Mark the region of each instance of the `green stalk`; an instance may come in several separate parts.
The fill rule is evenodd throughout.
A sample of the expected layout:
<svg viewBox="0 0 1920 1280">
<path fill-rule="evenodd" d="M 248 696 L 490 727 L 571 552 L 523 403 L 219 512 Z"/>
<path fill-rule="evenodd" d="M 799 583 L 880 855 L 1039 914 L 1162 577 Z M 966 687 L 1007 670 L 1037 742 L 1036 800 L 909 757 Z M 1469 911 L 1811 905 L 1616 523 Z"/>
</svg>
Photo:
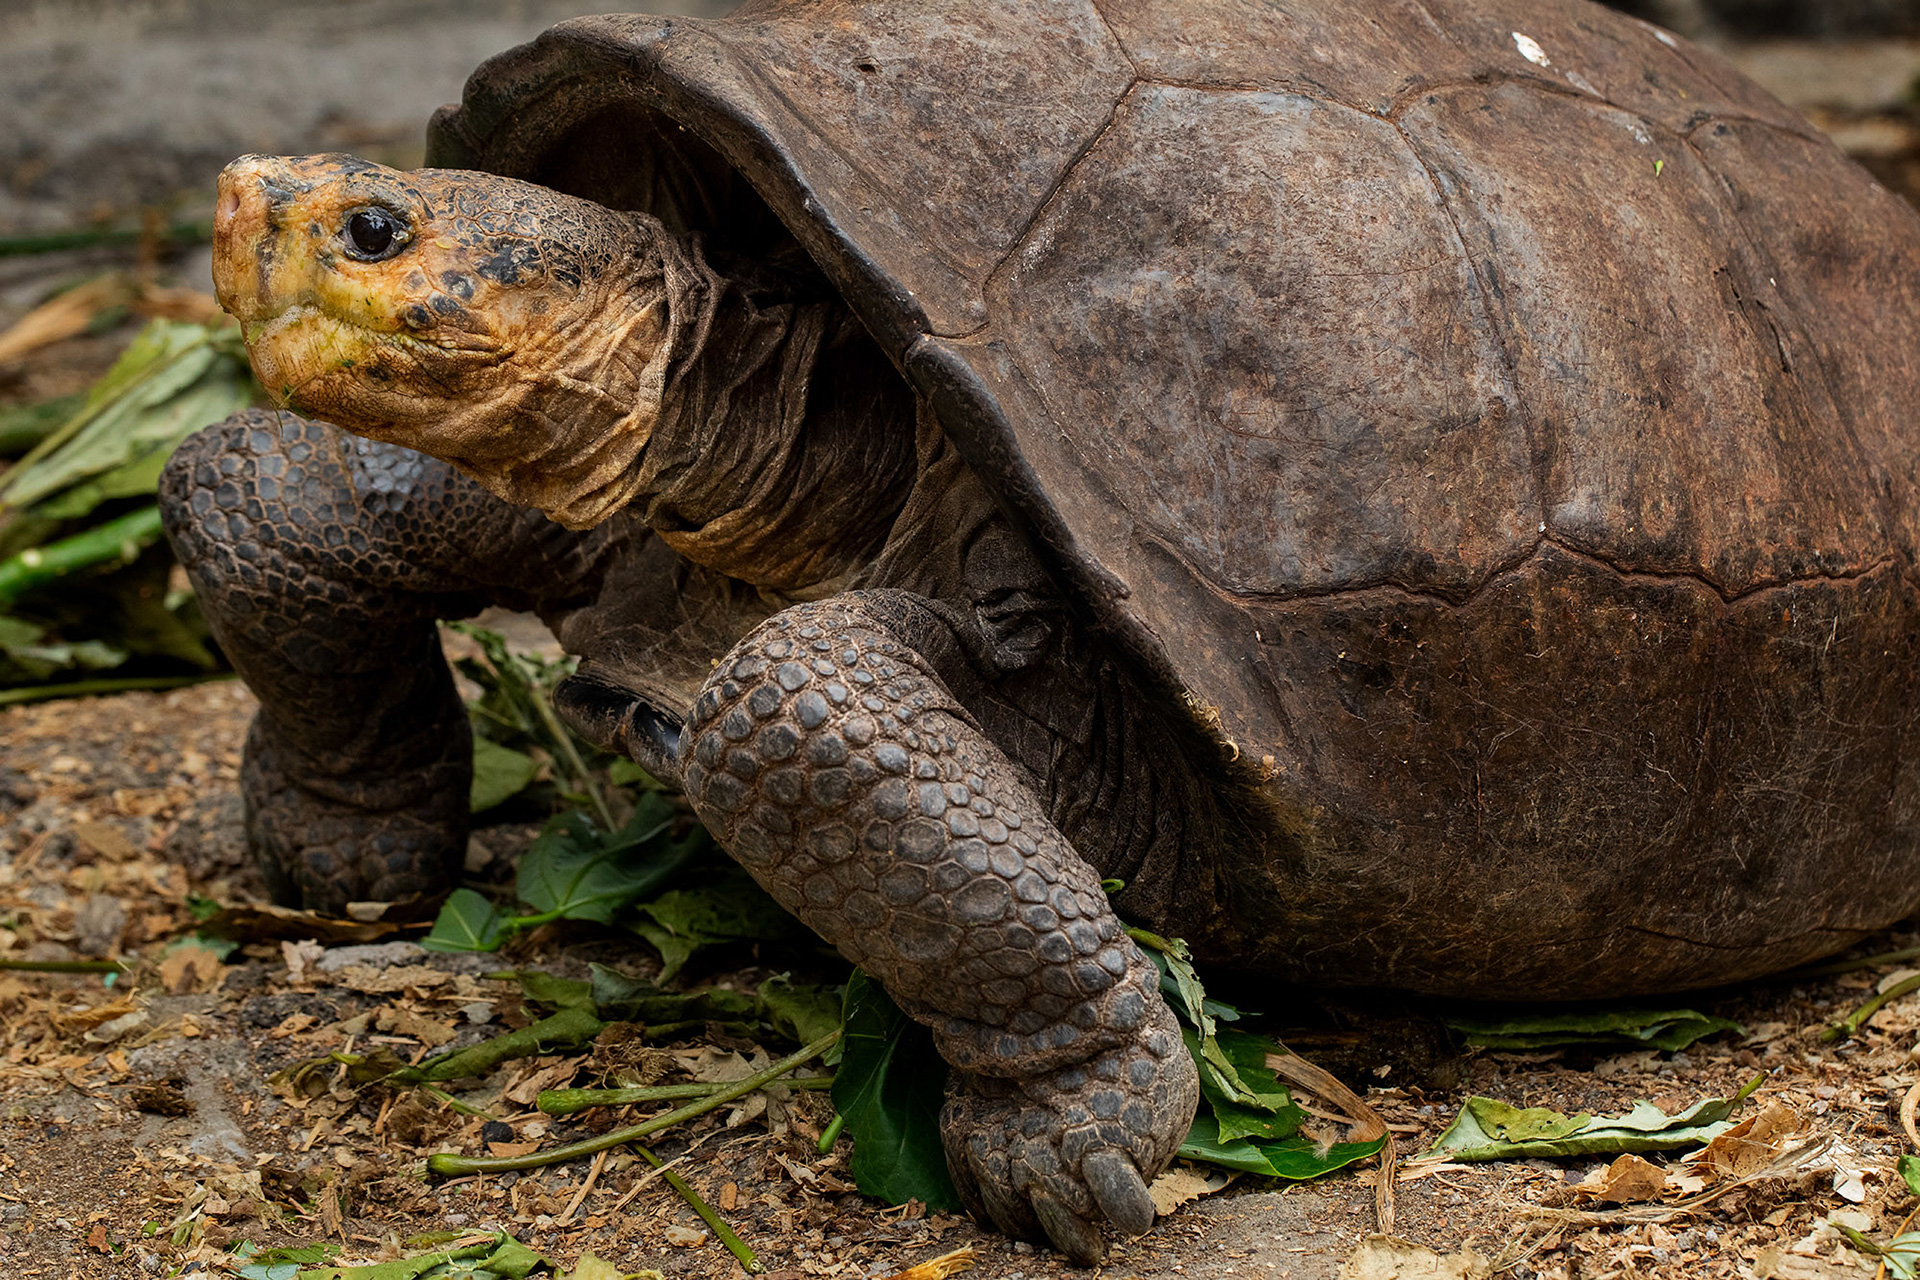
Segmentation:
<svg viewBox="0 0 1920 1280">
<path fill-rule="evenodd" d="M 41 254 L 83 248 L 138 244 L 144 233 L 140 230 L 128 229 L 89 228 L 83 229 L 33 233 L 0 238 L 0 257 Z M 197 222 L 180 222 L 167 227 L 160 237 L 163 243 L 202 243 L 211 237 L 212 224 Z"/>
<path fill-rule="evenodd" d="M 846 1117 L 844 1113 L 836 1113 L 819 1140 L 817 1146 L 818 1153 L 824 1156 L 830 1154 L 846 1122 Z"/>
<path fill-rule="evenodd" d="M 765 1085 L 831 1048 L 842 1037 L 842 1029 L 837 1029 L 750 1077 L 728 1085 L 712 1095 L 655 1118 L 582 1141 L 523 1156 L 499 1158 L 465 1157 L 444 1153 L 431 1156 L 426 1163 L 430 1174 L 446 1177 L 525 1170 L 566 1162 L 630 1143 L 710 1111 Z"/>
<path fill-rule="evenodd" d="M 0 707 L 64 698 L 118 694 L 122 692 L 164 690 L 235 678 L 232 671 L 181 676 L 149 677 L 126 677 L 44 684 L 0 689 Z"/>
<path fill-rule="evenodd" d="M 161 517 L 157 506 L 137 510 L 57 542 L 28 549 L 0 564 L 0 609 L 13 603 L 19 596 L 80 569 L 115 560 L 129 562 L 161 535 Z"/>
<path fill-rule="evenodd" d="M 1814 967 L 1791 970 L 1775 976 L 1779 980 L 1796 981 L 1839 975 L 1864 969 L 1920 959 L 1920 947 L 1916 947 L 1848 960 L 1838 961 Z"/>
<path fill-rule="evenodd" d="M 555 1116 L 570 1115 L 596 1107 L 629 1105 L 635 1103 L 704 1097 L 728 1086 L 724 1083 L 693 1083 L 680 1085 L 651 1086 L 610 1089 L 569 1089 L 540 1091 L 535 1106 L 543 1113 Z M 797 1089 L 821 1089 L 831 1087 L 833 1076 L 819 1076 L 786 1081 L 787 1087 Z"/>
<path fill-rule="evenodd" d="M 41 961 L 0 959 L 0 971 L 59 973 L 100 973 L 117 974 L 131 972 L 130 967 L 117 961 Z"/>
<path fill-rule="evenodd" d="M 648 1163 L 661 1172 L 663 1178 L 695 1211 L 736 1258 L 747 1273 L 756 1274 L 762 1270 L 753 1252 L 700 1196 L 676 1173 L 669 1169 L 646 1147 L 635 1144 L 635 1149 Z"/>
<path fill-rule="evenodd" d="M 461 1115 L 490 1121 L 499 1119 L 495 1115 L 458 1099 L 447 1092 L 426 1084 L 416 1086 L 422 1091 Z"/>
<path fill-rule="evenodd" d="M 574 1048 L 592 1041 L 606 1026 L 590 1009 L 563 1008 L 548 1018 L 465 1048 L 445 1053 L 391 1073 L 387 1078 L 392 1084 L 411 1085 L 487 1075 L 506 1060 L 538 1054 L 557 1047 Z"/>
<path fill-rule="evenodd" d="M 590 801 L 605 831 L 611 833 L 617 828 L 607 803 L 574 744 L 571 734 L 561 723 L 551 705 L 551 699 L 535 688 L 530 697 L 536 712 L 563 753 L 580 786 Z"/>
<path fill-rule="evenodd" d="M 1865 1023 L 1888 1003 L 1907 994 L 1920 990 L 1920 974 L 1916 974 L 1891 987 L 1868 1000 L 1843 1021 L 1828 1028 L 1822 1035 L 1823 1043 L 1831 1043 L 1849 1038 L 1858 1032 Z"/>
</svg>

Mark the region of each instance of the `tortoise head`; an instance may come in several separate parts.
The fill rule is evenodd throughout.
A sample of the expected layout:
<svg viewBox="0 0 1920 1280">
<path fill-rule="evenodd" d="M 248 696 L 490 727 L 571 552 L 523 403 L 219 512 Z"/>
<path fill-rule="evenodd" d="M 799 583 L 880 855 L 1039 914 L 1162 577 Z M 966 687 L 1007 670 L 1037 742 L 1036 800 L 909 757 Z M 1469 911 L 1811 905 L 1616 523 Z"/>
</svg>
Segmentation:
<svg viewBox="0 0 1920 1280">
<path fill-rule="evenodd" d="M 214 280 L 222 305 L 242 323 L 255 374 L 278 403 L 368 437 L 397 443 L 446 459 L 510 502 L 535 506 L 572 528 L 597 523 L 626 500 L 625 484 L 653 426 L 674 344 L 655 229 L 646 222 L 534 185 L 482 173 L 394 170 L 341 154 L 293 158 L 243 156 L 222 172 L 215 222 Z"/>
</svg>

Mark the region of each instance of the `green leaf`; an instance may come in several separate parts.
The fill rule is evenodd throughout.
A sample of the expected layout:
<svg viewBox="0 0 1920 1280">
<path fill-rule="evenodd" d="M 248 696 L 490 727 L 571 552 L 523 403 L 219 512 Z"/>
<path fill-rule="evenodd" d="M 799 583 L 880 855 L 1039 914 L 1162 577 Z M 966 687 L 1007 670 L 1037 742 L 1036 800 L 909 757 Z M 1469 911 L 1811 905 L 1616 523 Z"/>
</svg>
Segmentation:
<svg viewBox="0 0 1920 1280">
<path fill-rule="evenodd" d="M 419 942 L 424 949 L 446 952 L 472 951 L 487 952 L 496 950 L 504 943 L 503 914 L 495 904 L 474 890 L 462 887 L 453 891 L 441 908 L 429 934 Z"/>
<path fill-rule="evenodd" d="M 1218 1141 L 1228 1142 L 1247 1137 L 1271 1141 L 1293 1138 L 1307 1115 L 1294 1104 L 1289 1091 L 1265 1062 L 1267 1053 L 1285 1053 L 1285 1048 L 1271 1039 L 1241 1031 L 1226 1031 L 1217 1038 L 1217 1048 L 1233 1066 L 1247 1093 L 1239 1099 L 1224 1090 L 1216 1072 L 1200 1070 L 1202 1095 L 1216 1120 Z M 1182 1028 L 1189 1054 L 1201 1065 L 1197 1031 Z"/>
<path fill-rule="evenodd" d="M 468 1047 L 441 1054 L 418 1065 L 393 1072 L 389 1078 L 398 1083 L 435 1082 L 487 1075 L 505 1061 L 561 1049 L 576 1049 L 590 1043 L 606 1026 L 591 1008 L 565 1007 L 539 1022 Z"/>
<path fill-rule="evenodd" d="M 1257 1098 L 1219 1046 L 1217 1035 L 1217 1010 L 1225 1009 L 1229 1020 L 1238 1019 L 1238 1012 L 1207 999 L 1183 939 L 1167 939 L 1143 929 L 1130 928 L 1127 933 L 1142 945 L 1161 973 L 1161 991 L 1175 1012 L 1196 1031 L 1196 1042 L 1190 1046 L 1203 1085 L 1210 1081 L 1229 1101 L 1259 1107 Z"/>
<path fill-rule="evenodd" d="M 783 973 L 767 979 L 758 989 L 758 995 L 765 1008 L 768 1019 L 781 1034 L 802 1045 L 809 1044 L 823 1037 L 841 1024 L 844 1013 L 844 990 L 809 984 L 795 984 Z M 829 1064 L 836 1055 L 829 1053 Z"/>
<path fill-rule="evenodd" d="M 554 1266 L 546 1258 L 503 1233 L 495 1239 L 452 1251 L 434 1251 L 369 1266 L 332 1267 L 299 1272 L 299 1280 L 413 1280 L 430 1277 L 448 1280 L 487 1280 L 491 1277 L 503 1277 L 507 1280 L 522 1280 L 536 1269 Z"/>
<path fill-rule="evenodd" d="M 1708 1098 L 1671 1117 L 1649 1102 L 1637 1101 L 1626 1115 L 1598 1118 L 1583 1114 L 1570 1117 L 1542 1108 L 1519 1109 L 1486 1097 L 1470 1097 L 1457 1118 L 1439 1138 L 1430 1152 L 1458 1161 L 1471 1161 L 1671 1150 L 1703 1144 L 1731 1127 L 1728 1118 L 1759 1082 L 1758 1078 L 1733 1098 Z"/>
<path fill-rule="evenodd" d="M 96 641 L 68 643 L 49 640 L 46 627 L 0 613 L 0 685 L 40 681 L 57 672 L 70 669 L 103 670 L 118 666 L 126 660 L 127 653 Z"/>
<path fill-rule="evenodd" d="M 36 445 L 81 407 L 85 395 L 76 393 L 28 405 L 0 409 L 0 457 L 13 457 Z"/>
<path fill-rule="evenodd" d="M 540 766 L 531 756 L 496 743 L 477 734 L 473 737 L 473 774 L 470 792 L 470 812 L 479 813 L 492 808 L 525 789 L 533 780 Z"/>
<path fill-rule="evenodd" d="M 638 785 L 643 790 L 654 791 L 663 790 L 665 786 L 631 758 L 621 757 L 612 761 L 608 768 L 609 781 L 616 786 Z"/>
<path fill-rule="evenodd" d="M 301 1271 L 297 1280 L 413 1280 L 463 1260 L 477 1260 L 484 1257 L 497 1246 L 489 1242 L 457 1250 L 433 1252 L 367 1266 L 326 1267 Z"/>
<path fill-rule="evenodd" d="M 1896 1168 L 1912 1194 L 1920 1197 L 1920 1156 L 1912 1155 L 1901 1155 L 1897 1161 Z"/>
<path fill-rule="evenodd" d="M 90 389 L 83 404 L 0 482 L 0 500 L 15 507 L 46 505 L 49 513 L 69 518 L 85 514 L 107 497 L 149 493 L 159 465 L 187 435 L 247 405 L 253 387 L 231 330 L 157 319 L 138 335 L 107 374 Z"/>
<path fill-rule="evenodd" d="M 1223 1140 L 1212 1116 L 1198 1115 L 1178 1153 L 1181 1157 L 1266 1176 L 1308 1181 L 1378 1153 L 1386 1139 L 1355 1143 L 1335 1143 L 1323 1148 L 1309 1139 L 1295 1137 L 1273 1142 L 1249 1139 Z"/>
<path fill-rule="evenodd" d="M 660 981 L 671 981 L 694 954 L 706 947 L 741 942 L 810 941 L 814 938 L 743 872 L 732 872 L 715 884 L 693 889 L 671 891 L 634 908 L 635 919 L 628 925 L 661 953 L 664 962 Z"/>
<path fill-rule="evenodd" d="M 1461 1033 L 1469 1045 L 1498 1050 L 1531 1050 L 1566 1046 L 1623 1044 L 1672 1052 L 1683 1049 L 1705 1037 L 1724 1031 L 1743 1032 L 1740 1023 L 1687 1010 L 1608 1009 L 1604 1010 L 1532 1012 L 1501 1018 L 1449 1015 L 1443 1019 L 1448 1027 Z"/>
<path fill-rule="evenodd" d="M 603 834 L 583 812 L 569 809 L 550 820 L 520 860 L 517 887 L 520 898 L 540 912 L 562 919 L 583 919 L 611 925 L 617 911 L 663 886 L 685 864 L 694 847 L 690 841 L 674 845 L 664 839 L 674 814 L 672 803 L 661 795 L 648 793 L 627 823 L 611 835 Z"/>
<path fill-rule="evenodd" d="M 1883 1247 L 1882 1256 L 1890 1276 L 1903 1280 L 1916 1280 L 1916 1273 L 1920 1271 L 1920 1232 L 1907 1232 L 1893 1238 Z"/>
<path fill-rule="evenodd" d="M 849 982 L 845 1000 L 843 1056 L 831 1090 L 835 1108 L 845 1121 L 843 1133 L 854 1142 L 849 1169 L 860 1191 L 895 1205 L 917 1198 L 931 1209 L 956 1210 L 962 1207 L 950 1177 L 937 1123 L 948 1067 L 933 1047 L 931 1033 L 900 1010 L 875 980 L 856 970 Z"/>
<path fill-rule="evenodd" d="M 599 1258 L 590 1251 L 581 1255 L 577 1268 L 566 1276 L 564 1280 L 664 1280 L 663 1274 L 657 1270 L 647 1269 L 631 1272 L 611 1262 Z"/>
<path fill-rule="evenodd" d="M 519 970 L 487 974 L 489 978 L 516 981 L 520 985 L 524 998 L 531 1003 L 553 1009 L 583 1009 L 593 1012 L 598 1007 L 594 995 L 594 984 L 583 980 L 562 978 L 542 970 Z"/>
</svg>

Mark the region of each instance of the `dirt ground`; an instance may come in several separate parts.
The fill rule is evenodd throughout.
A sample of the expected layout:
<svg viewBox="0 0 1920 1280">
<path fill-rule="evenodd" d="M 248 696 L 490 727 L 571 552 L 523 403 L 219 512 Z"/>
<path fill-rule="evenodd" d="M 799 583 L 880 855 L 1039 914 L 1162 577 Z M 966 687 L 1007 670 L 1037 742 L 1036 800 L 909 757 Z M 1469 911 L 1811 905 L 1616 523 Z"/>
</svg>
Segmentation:
<svg viewBox="0 0 1920 1280">
<path fill-rule="evenodd" d="M 590 958 L 642 974 L 658 970 L 650 950 L 589 926 L 549 927 L 504 957 L 432 955 L 404 942 L 340 943 L 296 976 L 280 943 L 250 943 L 219 963 L 199 947 L 173 945 L 192 930 L 195 898 L 243 901 L 261 892 L 241 849 L 236 754 L 253 700 L 236 682 L 10 709 L 0 721 L 0 959 L 125 958 L 135 971 L 109 988 L 95 975 L 0 974 L 0 1272 L 12 1276 L 179 1274 L 231 1265 L 233 1248 L 335 1241 L 361 1260 L 379 1260 L 426 1231 L 502 1228 L 568 1264 L 583 1252 L 685 1278 L 738 1274 L 735 1262 L 678 1197 L 631 1155 L 530 1173 L 429 1184 L 421 1160 L 432 1149 L 482 1154 L 490 1141 L 554 1143 L 614 1124 L 550 1120 L 527 1107 L 536 1088 L 564 1086 L 582 1065 L 578 1055 L 513 1063 L 459 1096 L 507 1121 L 511 1134 L 409 1095 L 349 1088 L 336 1069 L 305 1094 L 273 1079 L 284 1066 L 330 1052 L 385 1046 L 410 1059 L 524 1022 L 517 986 L 479 976 L 500 966 L 580 974 Z M 1658 1222 L 1655 1205 L 1575 1205 L 1571 1187 L 1605 1160 L 1516 1161 L 1410 1169 L 1397 1188 L 1397 1234 L 1446 1255 L 1470 1248 L 1516 1277 L 1871 1276 L 1828 1220 L 1885 1238 L 1915 1206 L 1891 1168 L 1915 1144 L 1901 1131 L 1900 1104 L 1920 1098 L 1920 994 L 1890 1004 L 1856 1040 L 1829 1046 L 1819 1036 L 1893 971 L 1891 964 L 1813 981 L 1773 981 L 1697 996 L 1692 1006 L 1746 1026 L 1678 1053 L 1458 1052 L 1439 1025 L 1397 1003 L 1264 992 L 1280 1038 L 1358 1086 L 1393 1128 L 1403 1157 L 1422 1153 L 1472 1092 L 1520 1105 L 1609 1114 L 1647 1098 L 1671 1112 L 1765 1074 L 1754 1106 L 1784 1102 L 1805 1122 L 1795 1140 L 1833 1139 L 1826 1165 L 1759 1182 Z M 1067 1272 L 1057 1255 L 982 1233 L 960 1218 L 884 1209 L 850 1190 L 843 1144 L 825 1158 L 815 1146 L 830 1109 L 818 1094 L 794 1093 L 729 1128 L 725 1109 L 663 1136 L 657 1147 L 785 1280 L 880 1275 L 969 1244 L 990 1280 L 1031 1280 Z M 1331 1277 L 1377 1223 L 1370 1168 L 1303 1187 L 1250 1178 L 1166 1216 L 1146 1237 L 1117 1245 L 1103 1273 L 1115 1277 Z M 758 1050 L 711 1028 L 664 1044 L 664 1080 L 683 1079 L 714 1055 Z M 531 829 L 482 828 L 468 862 L 480 879 L 501 873 Z M 739 955 L 698 980 L 747 989 L 795 957 Z M 1855 948 L 1866 955 L 1920 944 L 1919 920 Z"/>
</svg>

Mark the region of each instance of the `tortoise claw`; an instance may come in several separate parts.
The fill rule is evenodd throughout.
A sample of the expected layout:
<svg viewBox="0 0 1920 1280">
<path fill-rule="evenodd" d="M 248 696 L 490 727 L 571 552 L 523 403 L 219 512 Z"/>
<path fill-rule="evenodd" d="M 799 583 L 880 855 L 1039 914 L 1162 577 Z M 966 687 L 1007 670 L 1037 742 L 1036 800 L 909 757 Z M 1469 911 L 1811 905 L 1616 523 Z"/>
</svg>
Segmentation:
<svg viewBox="0 0 1920 1280">
<path fill-rule="evenodd" d="M 1099 1207 L 1109 1221 L 1129 1236 L 1142 1234 L 1151 1228 L 1156 1213 L 1146 1185 L 1130 1159 L 1121 1152 L 1108 1150 L 1088 1155 L 1082 1160 L 1081 1173 Z"/>
<path fill-rule="evenodd" d="M 1032 1196 L 1032 1207 L 1053 1246 L 1064 1254 L 1074 1265 L 1092 1267 L 1103 1261 L 1106 1253 L 1105 1240 L 1097 1225 L 1074 1213 L 1059 1201 L 1044 1191 L 1035 1191 Z"/>
</svg>

